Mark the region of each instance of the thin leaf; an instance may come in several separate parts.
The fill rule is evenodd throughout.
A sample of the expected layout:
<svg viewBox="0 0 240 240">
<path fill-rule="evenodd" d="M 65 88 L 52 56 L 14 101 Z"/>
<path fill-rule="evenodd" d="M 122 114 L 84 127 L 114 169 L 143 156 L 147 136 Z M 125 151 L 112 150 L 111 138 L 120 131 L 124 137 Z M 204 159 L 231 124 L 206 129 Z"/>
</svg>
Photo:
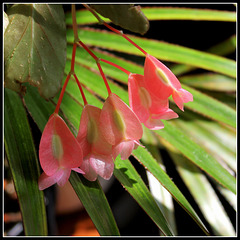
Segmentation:
<svg viewBox="0 0 240 240">
<path fill-rule="evenodd" d="M 179 79 L 182 83 L 186 84 L 189 86 L 201 89 L 203 89 L 215 91 L 220 91 L 224 92 L 231 91 L 236 91 L 236 80 L 232 78 L 223 75 L 217 74 L 197 74 L 193 75 L 189 75 L 181 77 Z"/>
<path fill-rule="evenodd" d="M 229 107 L 223 103 L 192 88 L 186 85 L 182 84 L 181 84 L 184 89 L 192 93 L 193 97 L 193 102 L 188 102 L 185 106 L 201 114 L 217 121 L 219 121 L 227 124 L 233 127 L 236 127 L 236 111 Z"/>
<path fill-rule="evenodd" d="M 225 56 L 232 53 L 236 52 L 236 35 L 234 35 L 229 38 L 210 48 L 206 50 L 206 52 L 222 56 Z M 177 76 L 185 74 L 196 69 L 196 67 L 188 65 L 181 64 L 177 64 L 172 66 L 171 65 L 171 69 L 176 76 L 177 74 Z"/>
<path fill-rule="evenodd" d="M 87 180 L 82 176 L 79 176 L 76 172 L 72 172 L 69 180 L 76 193 L 83 204 L 85 208 L 96 227 L 101 236 L 120 236 L 115 220 L 113 216 L 105 195 L 98 181 L 91 182 Z"/>
<path fill-rule="evenodd" d="M 164 129 L 155 131 L 156 133 L 170 143 L 175 147 L 184 155 L 195 164 L 211 176 L 217 181 L 225 187 L 232 191 L 232 192 L 236 194 L 236 179 L 225 169 L 210 155 L 202 148 L 196 143 L 187 137 L 185 133 L 180 129 L 175 126 L 169 122 L 162 120 L 164 123 Z"/>
<path fill-rule="evenodd" d="M 175 217 L 174 205 L 172 196 L 171 195 L 162 185 L 159 181 L 150 171 L 146 171 L 148 179 L 149 187 L 151 194 L 152 194 L 161 210 L 171 226 L 171 227 L 173 231 L 174 235 L 177 235 L 177 227 Z M 163 163 L 162 158 L 159 151 L 159 147 L 158 143 L 156 139 L 150 130 L 146 128 L 144 128 L 144 132 L 143 136 L 141 140 L 144 144 L 144 145 L 155 159 L 161 168 L 165 171 L 166 171 L 165 167 Z"/>
<path fill-rule="evenodd" d="M 56 95 L 60 88 L 66 57 L 66 29 L 63 9 L 61 5 L 47 4 L 16 4 L 7 10 L 10 22 L 4 34 L 4 70 L 5 86 L 15 91 L 24 93 L 26 89 L 22 85 L 22 83 L 27 82 L 38 88 L 40 93 L 44 98 L 48 99 Z"/>
<path fill-rule="evenodd" d="M 166 7 L 145 7 L 142 5 L 141 9 L 149 21 L 164 20 L 178 20 L 211 21 L 219 21 L 232 22 L 236 22 L 236 12 L 205 9 L 186 8 Z M 94 24 L 99 21 L 87 10 L 81 10 L 76 12 L 76 15 L 78 24 Z M 72 24 L 71 14 L 67 12 L 66 16 L 66 20 L 67 24 Z M 109 21 L 109 19 L 102 17 L 103 21 Z"/>
<path fill-rule="evenodd" d="M 186 64 L 224 74 L 232 77 L 236 77 L 236 62 L 232 60 L 222 57 L 192 49 L 172 44 L 162 42 L 155 40 L 150 39 L 146 39 L 128 35 L 133 41 L 141 47 L 147 52 L 157 58 L 161 60 Z M 85 44 L 103 48 L 104 49 L 112 50 L 129 54 L 137 55 L 138 56 L 142 56 L 142 53 L 122 37 L 116 34 L 105 31 L 98 31 L 91 29 L 82 29 L 79 32 L 79 37 Z M 70 28 L 67 32 L 67 39 L 69 43 L 73 43 L 73 32 Z"/>
<path fill-rule="evenodd" d="M 143 12 L 149 20 L 184 20 L 205 21 L 219 21 L 232 22 L 236 22 L 236 12 L 227 11 L 223 11 L 207 9 L 200 9 L 188 8 L 180 7 L 182 8 L 174 7 L 146 7 L 141 9 Z"/>
<path fill-rule="evenodd" d="M 134 167 L 132 165 L 129 160 L 122 160 L 118 156 L 116 160 L 115 159 L 115 164 L 114 175 L 120 182 L 124 187 L 132 196 L 138 203 L 146 212 L 152 219 L 163 233 L 164 235 L 171 236 L 173 235 L 171 229 L 157 205 L 154 199 L 147 188 L 143 181 L 136 171 Z"/>
<path fill-rule="evenodd" d="M 5 88 L 4 105 L 4 140 L 6 153 L 12 174 L 15 187 L 18 198 L 23 221 L 25 236 L 47 236 L 47 228 L 46 211 L 45 209 L 43 192 L 38 190 L 38 178 L 40 174 L 39 165 L 31 132 L 26 113 L 19 95 L 11 90 Z"/>
</svg>

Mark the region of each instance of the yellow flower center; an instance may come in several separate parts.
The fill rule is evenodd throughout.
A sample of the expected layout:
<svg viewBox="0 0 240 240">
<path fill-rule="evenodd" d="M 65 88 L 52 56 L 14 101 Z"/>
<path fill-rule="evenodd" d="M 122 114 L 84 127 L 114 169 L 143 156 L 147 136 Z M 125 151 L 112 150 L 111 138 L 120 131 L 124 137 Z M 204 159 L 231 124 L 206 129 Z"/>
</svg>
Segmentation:
<svg viewBox="0 0 240 240">
<path fill-rule="evenodd" d="M 63 149 L 61 139 L 59 136 L 60 135 L 54 134 L 52 138 L 52 149 L 54 158 L 57 158 L 55 159 L 60 160 L 62 158 L 63 154 Z"/>
<path fill-rule="evenodd" d="M 165 85 L 169 86 L 170 84 L 169 80 L 167 76 L 165 74 L 160 68 L 156 68 L 156 73 L 159 78 Z"/>
<path fill-rule="evenodd" d="M 142 105 L 146 108 L 150 108 L 151 104 L 152 104 L 151 97 L 149 93 L 144 87 L 140 87 L 138 91 L 140 96 L 141 102 Z"/>
<path fill-rule="evenodd" d="M 119 113 L 116 109 L 113 113 L 113 117 L 114 123 L 115 123 L 117 128 L 122 132 L 124 132 L 126 127 L 123 119 L 121 115 L 121 113 Z"/>
<path fill-rule="evenodd" d="M 96 122 L 92 119 L 90 119 L 87 126 L 87 141 L 92 144 L 93 143 L 97 141 L 98 137 L 98 128 Z"/>
</svg>

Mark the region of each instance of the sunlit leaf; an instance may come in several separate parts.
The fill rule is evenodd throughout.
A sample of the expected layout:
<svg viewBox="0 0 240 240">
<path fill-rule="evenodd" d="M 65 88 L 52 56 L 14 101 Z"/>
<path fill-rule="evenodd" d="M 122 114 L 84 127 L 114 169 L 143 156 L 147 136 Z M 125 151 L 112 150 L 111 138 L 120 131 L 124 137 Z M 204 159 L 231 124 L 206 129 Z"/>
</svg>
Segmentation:
<svg viewBox="0 0 240 240">
<path fill-rule="evenodd" d="M 163 215 L 159 209 L 153 197 L 150 193 L 146 186 L 134 168 L 131 164 L 129 160 L 121 160 L 119 156 L 115 161 L 115 166 L 114 175 L 120 182 L 124 187 L 132 196 L 145 211 L 152 219 L 163 233 L 165 235 L 169 236 L 173 235 L 171 228 Z"/>
<path fill-rule="evenodd" d="M 6 87 L 18 92 L 24 93 L 26 89 L 21 83 L 27 82 L 37 87 L 41 95 L 47 99 L 56 95 L 60 88 L 66 59 L 66 28 L 64 18 L 64 12 L 61 5 L 47 4 L 16 4 L 7 10 L 10 22 L 4 34 L 4 83 Z"/>
<path fill-rule="evenodd" d="M 176 167 L 189 190 L 193 196 L 199 207 L 213 230 L 214 234 L 222 236 L 235 236 L 235 232 L 233 227 L 228 216 L 223 207 L 220 200 L 207 179 L 201 172 L 198 168 L 176 151 L 169 149 L 168 151 L 175 163 Z"/>
<path fill-rule="evenodd" d="M 236 193 L 236 179 L 224 168 L 210 155 L 200 146 L 195 142 L 190 139 L 183 131 L 175 126 L 169 122 L 162 120 L 165 126 L 164 129 L 154 131 L 175 147 L 184 155 L 195 164 L 211 176 L 218 182 L 230 190 L 234 193 Z"/>
</svg>

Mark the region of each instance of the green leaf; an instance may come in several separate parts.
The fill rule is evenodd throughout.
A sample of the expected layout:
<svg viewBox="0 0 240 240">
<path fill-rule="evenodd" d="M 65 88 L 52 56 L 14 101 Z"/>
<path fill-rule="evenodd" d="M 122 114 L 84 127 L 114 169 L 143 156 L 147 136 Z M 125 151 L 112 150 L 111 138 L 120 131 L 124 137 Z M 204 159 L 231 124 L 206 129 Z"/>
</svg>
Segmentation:
<svg viewBox="0 0 240 240">
<path fill-rule="evenodd" d="M 193 96 L 193 102 L 189 102 L 185 104 L 185 106 L 201 114 L 217 121 L 219 121 L 230 125 L 231 126 L 236 127 L 236 111 L 223 103 L 213 98 L 194 89 L 186 85 L 182 84 L 181 84 L 183 89 L 184 89 L 190 92 Z"/>
<path fill-rule="evenodd" d="M 161 60 L 186 64 L 227 75 L 231 77 L 236 77 L 236 62 L 232 60 L 212 54 L 203 52 L 185 47 L 180 46 L 172 44 L 162 42 L 155 40 L 149 39 L 145 39 L 138 37 L 128 35 L 132 40 L 147 52 L 157 58 Z M 82 29 L 79 32 L 79 37 L 84 43 L 88 45 L 92 45 L 106 49 L 125 53 L 139 56 L 143 56 L 141 52 L 122 37 L 119 35 L 105 31 L 96 31 L 92 29 Z M 69 43 L 73 43 L 73 32 L 70 28 L 67 31 L 67 39 Z"/>
<path fill-rule="evenodd" d="M 44 98 L 48 99 L 56 95 L 60 88 L 66 59 L 66 29 L 63 9 L 61 5 L 47 4 L 17 4 L 8 9 L 7 12 L 10 23 L 4 35 L 4 70 L 5 86 L 15 91 L 24 93 L 26 89 L 22 85 L 22 83 L 27 82 L 38 88 L 40 93 Z"/>
<path fill-rule="evenodd" d="M 6 153 L 10 167 L 16 191 L 18 198 L 24 226 L 25 235 L 30 236 L 47 236 L 46 210 L 45 209 L 43 192 L 38 190 L 38 178 L 40 174 L 39 165 L 31 132 L 26 113 L 19 95 L 11 90 L 5 88 L 4 95 L 4 140 Z"/>
<path fill-rule="evenodd" d="M 149 216 L 156 224 L 163 233 L 164 235 L 169 236 L 173 236 L 172 231 L 155 201 L 153 197 L 150 193 L 143 181 L 129 160 L 121 160 L 119 156 L 115 159 L 115 164 L 114 175 L 124 187 L 137 202 L 145 211 Z"/>
<path fill-rule="evenodd" d="M 133 153 L 134 157 L 141 163 L 145 166 L 145 168 L 153 174 L 158 180 L 169 192 L 172 196 L 188 213 L 196 222 L 202 229 L 205 233 L 208 233 L 208 231 L 194 210 L 186 199 L 169 177 L 159 165 L 157 162 L 151 155 L 147 150 L 140 147 L 137 148 L 139 149 L 134 150 Z"/>
<path fill-rule="evenodd" d="M 135 6 L 132 4 L 90 4 L 89 6 L 106 18 L 108 18 L 115 24 L 121 27 L 122 28 L 129 30 L 136 33 L 144 34 L 148 31 L 149 27 L 149 23 L 148 20 L 143 13 L 140 6 Z"/>
<path fill-rule="evenodd" d="M 207 173 L 212 177 L 218 182 L 236 194 L 236 179 L 224 168 L 210 155 L 200 146 L 192 140 L 188 138 L 188 136 L 180 129 L 175 126 L 169 122 L 162 120 L 164 123 L 164 129 L 159 130 L 155 131 L 158 135 L 162 137 L 171 144 L 175 147 L 184 155 L 195 164 Z"/>
<path fill-rule="evenodd" d="M 181 118 L 173 122 L 175 126 L 181 129 L 191 139 L 192 139 L 201 146 L 211 155 L 218 161 L 226 168 L 230 168 L 236 172 L 237 163 L 236 162 L 236 149 L 232 150 L 229 148 L 227 143 L 224 143 L 224 140 L 231 142 L 232 136 L 230 138 L 224 133 L 220 127 L 218 129 L 219 135 L 223 133 L 225 138 L 223 141 L 218 135 L 213 133 L 209 128 L 217 129 L 215 125 L 220 125 L 216 122 L 210 121 L 199 120 L 197 115 L 194 116 L 194 118 L 187 118 L 188 114 L 187 115 L 187 111 L 184 115 L 185 121 Z M 237 144 L 233 142 L 232 144 L 233 146 Z M 210 126 L 208 128 L 207 126 L 209 122 Z"/>
<path fill-rule="evenodd" d="M 223 11 L 207 9 L 198 9 L 188 8 L 180 7 L 182 8 L 174 7 L 144 7 L 146 8 L 142 8 L 143 13 L 145 14 L 149 21 L 150 20 L 184 20 L 205 21 L 221 21 L 232 22 L 236 22 L 236 12 L 227 11 Z"/>
<path fill-rule="evenodd" d="M 112 212 L 108 203 L 105 195 L 98 181 L 91 182 L 87 180 L 82 176 L 74 172 L 72 172 L 69 180 L 76 193 L 84 206 L 89 215 L 96 227 L 101 236 L 118 236 L 120 235 L 114 218 Z"/>
<path fill-rule="evenodd" d="M 141 10 L 146 17 L 149 21 L 166 20 L 184 20 L 207 21 L 219 21 L 232 22 L 236 22 L 236 12 L 205 9 L 184 8 L 170 7 L 145 7 L 142 4 Z M 99 21 L 87 10 L 81 10 L 76 12 L 76 15 L 78 24 L 93 24 Z M 70 13 L 66 13 L 66 24 L 72 24 L 72 18 Z M 106 18 L 101 18 L 105 21 L 110 21 Z"/>
<path fill-rule="evenodd" d="M 226 56 L 227 55 L 235 52 L 236 50 L 236 35 L 234 35 L 229 38 L 210 48 L 206 50 L 206 52 L 222 56 Z M 172 72 L 176 75 L 181 75 L 187 73 L 196 69 L 195 67 L 188 65 L 181 64 L 177 64 L 171 67 Z"/>
<path fill-rule="evenodd" d="M 230 91 L 236 91 L 236 80 L 232 78 L 219 74 L 213 74 L 210 73 L 206 74 L 197 74 L 184 76 L 179 78 L 180 82 L 181 82 L 188 85 L 192 87 L 209 90 L 216 91 L 221 91 L 225 92 Z"/>
</svg>

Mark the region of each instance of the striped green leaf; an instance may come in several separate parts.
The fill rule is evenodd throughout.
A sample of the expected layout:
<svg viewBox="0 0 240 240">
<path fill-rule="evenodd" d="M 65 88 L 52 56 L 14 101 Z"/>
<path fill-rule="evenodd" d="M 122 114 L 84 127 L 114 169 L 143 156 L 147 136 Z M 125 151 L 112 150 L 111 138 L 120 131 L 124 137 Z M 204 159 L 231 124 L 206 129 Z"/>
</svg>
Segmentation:
<svg viewBox="0 0 240 240">
<path fill-rule="evenodd" d="M 24 231 L 26 236 L 47 236 L 47 223 L 43 192 L 38 190 L 38 179 L 40 172 L 38 160 L 30 127 L 28 122 L 27 115 L 19 95 L 11 90 L 5 88 L 4 95 L 4 137 L 5 149 L 12 175 L 19 203 L 23 221 Z"/>
</svg>

